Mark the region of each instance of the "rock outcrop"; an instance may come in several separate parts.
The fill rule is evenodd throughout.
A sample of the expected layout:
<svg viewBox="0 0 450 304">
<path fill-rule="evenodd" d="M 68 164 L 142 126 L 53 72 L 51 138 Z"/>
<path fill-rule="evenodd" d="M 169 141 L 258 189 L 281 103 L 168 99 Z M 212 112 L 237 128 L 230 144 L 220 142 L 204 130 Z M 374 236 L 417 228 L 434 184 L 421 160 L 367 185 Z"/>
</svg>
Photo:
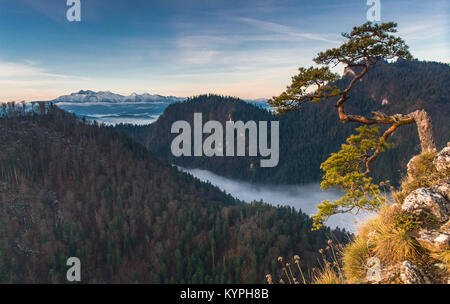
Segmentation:
<svg viewBox="0 0 450 304">
<path fill-rule="evenodd" d="M 450 202 L 444 197 L 440 193 L 436 192 L 433 188 L 419 188 L 408 195 L 405 199 L 402 206 L 402 210 L 408 213 L 417 215 L 424 214 L 431 215 L 435 216 L 437 221 L 444 222 L 448 220 L 450 211 Z"/>
<path fill-rule="evenodd" d="M 448 252 L 450 249 L 450 143 L 433 158 L 432 163 L 438 172 L 439 179 L 433 182 L 431 187 L 423 187 L 415 190 L 408 194 L 401 205 L 401 210 L 407 215 L 419 219 L 420 227 L 412 230 L 408 232 L 418 243 L 423 249 L 431 254 L 436 253 Z M 426 284 L 440 282 L 440 283 L 449 281 L 449 275 L 442 263 L 431 265 L 414 264 L 412 261 L 404 260 L 403 262 L 390 265 L 384 265 L 382 272 L 382 283 Z M 420 167 L 417 166 L 418 155 L 408 163 L 408 179 L 413 180 Z"/>
<path fill-rule="evenodd" d="M 430 280 L 418 266 L 408 261 L 404 261 L 401 266 L 400 269 L 400 279 L 402 283 L 407 284 L 430 284 L 431 282 Z"/>
<path fill-rule="evenodd" d="M 417 241 L 425 248 L 432 251 L 436 251 L 445 250 L 450 244 L 450 178 L 445 178 L 437 181 L 433 187 L 416 189 L 406 197 L 402 205 L 401 209 L 408 214 L 420 216 L 423 218 L 427 218 L 429 223 L 420 229 L 412 233 Z M 450 142 L 446 147 L 437 154 L 433 161 L 434 165 L 439 172 L 446 176 L 450 167 Z M 408 167 L 408 171 L 413 170 L 411 162 Z"/>
<path fill-rule="evenodd" d="M 420 230 L 411 234 L 414 236 L 421 246 L 431 251 L 440 251 L 445 249 L 449 246 L 450 242 L 450 234 L 436 230 L 420 229 Z"/>
<path fill-rule="evenodd" d="M 437 170 L 441 172 L 448 173 L 450 172 L 450 141 L 445 148 L 439 152 L 433 162 L 436 167 Z"/>
<path fill-rule="evenodd" d="M 432 187 L 431 188 L 432 191 L 438 193 L 444 197 L 447 201 L 450 201 L 450 178 L 445 178 L 447 179 L 442 179 L 440 180 Z"/>
</svg>

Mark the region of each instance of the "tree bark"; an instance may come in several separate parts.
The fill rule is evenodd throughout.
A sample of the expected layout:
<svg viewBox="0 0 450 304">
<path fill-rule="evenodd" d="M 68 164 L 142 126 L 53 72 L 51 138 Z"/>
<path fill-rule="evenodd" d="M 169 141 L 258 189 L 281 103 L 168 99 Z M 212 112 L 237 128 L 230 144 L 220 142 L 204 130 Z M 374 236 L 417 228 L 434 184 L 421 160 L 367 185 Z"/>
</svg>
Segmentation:
<svg viewBox="0 0 450 304">
<path fill-rule="evenodd" d="M 431 118 L 425 110 L 418 110 L 407 115 L 397 114 L 389 116 L 381 112 L 372 112 L 373 117 L 368 117 L 357 115 L 350 115 L 345 113 L 344 108 L 344 102 L 349 98 L 344 94 L 343 94 L 337 104 L 338 112 L 340 120 L 344 122 L 350 121 L 353 122 L 358 122 L 366 125 L 383 124 L 390 125 L 390 128 L 383 134 L 382 138 L 386 141 L 387 139 L 399 126 L 411 124 L 415 123 L 417 127 L 422 152 L 431 152 L 437 150 L 433 134 Z M 366 169 L 365 175 L 371 172 L 370 164 L 378 157 L 382 150 L 382 144 L 380 143 L 374 153 L 365 161 Z"/>
<path fill-rule="evenodd" d="M 417 126 L 422 152 L 429 152 L 436 151 L 436 145 L 434 139 L 432 127 L 432 122 L 430 117 L 425 110 L 418 110 L 411 114 L 413 114 L 414 119 Z"/>
</svg>

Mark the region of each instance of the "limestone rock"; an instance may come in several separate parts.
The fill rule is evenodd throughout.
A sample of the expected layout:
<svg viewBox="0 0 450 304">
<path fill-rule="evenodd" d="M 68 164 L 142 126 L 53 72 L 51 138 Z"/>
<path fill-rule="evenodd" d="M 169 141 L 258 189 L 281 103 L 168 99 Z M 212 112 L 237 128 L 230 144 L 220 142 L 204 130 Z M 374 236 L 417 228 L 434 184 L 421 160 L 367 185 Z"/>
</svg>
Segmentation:
<svg viewBox="0 0 450 304">
<path fill-rule="evenodd" d="M 433 163 L 438 171 L 445 173 L 446 173 L 450 172 L 450 142 L 448 142 L 446 147 L 441 150 L 438 154 L 433 161 Z"/>
<path fill-rule="evenodd" d="M 448 179 L 442 179 L 437 182 L 431 189 L 431 190 L 440 194 L 449 201 L 450 201 L 450 178 L 446 178 Z"/>
<path fill-rule="evenodd" d="M 444 198 L 441 194 L 436 192 L 429 188 L 419 188 L 410 193 L 405 199 L 402 206 L 402 210 L 409 213 L 414 214 L 419 214 L 423 212 L 434 214 L 439 222 L 444 222 L 449 219 L 450 207 L 450 202 Z"/>
<path fill-rule="evenodd" d="M 412 157 L 407 164 L 407 173 L 408 177 L 413 178 L 413 174 L 412 173 L 416 171 L 416 164 L 417 160 L 420 156 L 421 155 L 416 155 Z"/>
<path fill-rule="evenodd" d="M 431 282 L 430 281 L 419 267 L 415 265 L 410 262 L 405 260 L 402 264 L 400 268 L 400 280 L 405 284 L 428 284 Z"/>
<path fill-rule="evenodd" d="M 450 243 L 450 235 L 446 233 L 443 233 L 437 230 L 420 229 L 420 230 L 414 233 L 415 239 L 419 242 L 421 246 L 429 250 L 434 252 L 442 250 L 448 247 Z"/>
<path fill-rule="evenodd" d="M 386 266 L 381 269 L 381 280 L 377 283 L 382 284 L 392 284 L 398 282 L 398 280 L 400 269 L 400 265 L 398 264 L 394 264 L 396 265 L 390 265 Z"/>
</svg>

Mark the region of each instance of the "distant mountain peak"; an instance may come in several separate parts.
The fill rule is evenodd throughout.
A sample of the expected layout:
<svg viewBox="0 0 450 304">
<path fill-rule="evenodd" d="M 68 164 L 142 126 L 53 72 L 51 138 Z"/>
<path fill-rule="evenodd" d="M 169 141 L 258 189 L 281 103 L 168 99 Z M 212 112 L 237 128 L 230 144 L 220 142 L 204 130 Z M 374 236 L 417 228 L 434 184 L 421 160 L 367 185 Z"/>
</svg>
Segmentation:
<svg viewBox="0 0 450 304">
<path fill-rule="evenodd" d="M 76 93 L 72 93 L 72 95 L 75 94 L 86 95 L 90 95 L 96 93 L 90 90 L 80 90 L 80 91 Z"/>
<path fill-rule="evenodd" d="M 60 96 L 51 102 L 58 103 L 85 103 L 100 102 L 109 103 L 132 102 L 171 102 L 182 101 L 186 98 L 181 97 L 154 95 L 148 93 L 138 94 L 134 92 L 128 96 L 117 94 L 110 91 L 100 91 L 96 92 L 91 90 L 80 90 L 80 91 L 66 95 Z"/>
</svg>

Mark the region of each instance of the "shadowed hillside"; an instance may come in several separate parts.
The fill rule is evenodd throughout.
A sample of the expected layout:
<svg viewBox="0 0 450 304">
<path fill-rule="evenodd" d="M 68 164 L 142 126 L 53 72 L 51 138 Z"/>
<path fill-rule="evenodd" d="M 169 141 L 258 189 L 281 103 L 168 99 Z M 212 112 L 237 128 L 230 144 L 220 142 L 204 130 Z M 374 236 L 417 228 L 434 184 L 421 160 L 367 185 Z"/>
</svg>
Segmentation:
<svg viewBox="0 0 450 304">
<path fill-rule="evenodd" d="M 179 171 L 175 168 L 158 160 L 141 145 L 111 128 L 82 121 L 54 106 L 41 104 L 33 111 L 24 112 L 22 108 L 11 104 L 4 107 L 0 115 L 0 283 L 66 283 L 67 259 L 73 256 L 80 258 L 82 265 L 82 281 L 86 283 L 123 282 L 170 283 L 226 283 L 263 282 L 265 274 L 272 270 L 279 255 L 300 254 L 308 268 L 317 262 L 317 252 L 331 235 L 340 240 L 345 240 L 343 232 L 326 230 L 311 232 L 311 218 L 290 208 L 277 208 L 261 203 L 243 204 L 215 188 Z"/>
</svg>

